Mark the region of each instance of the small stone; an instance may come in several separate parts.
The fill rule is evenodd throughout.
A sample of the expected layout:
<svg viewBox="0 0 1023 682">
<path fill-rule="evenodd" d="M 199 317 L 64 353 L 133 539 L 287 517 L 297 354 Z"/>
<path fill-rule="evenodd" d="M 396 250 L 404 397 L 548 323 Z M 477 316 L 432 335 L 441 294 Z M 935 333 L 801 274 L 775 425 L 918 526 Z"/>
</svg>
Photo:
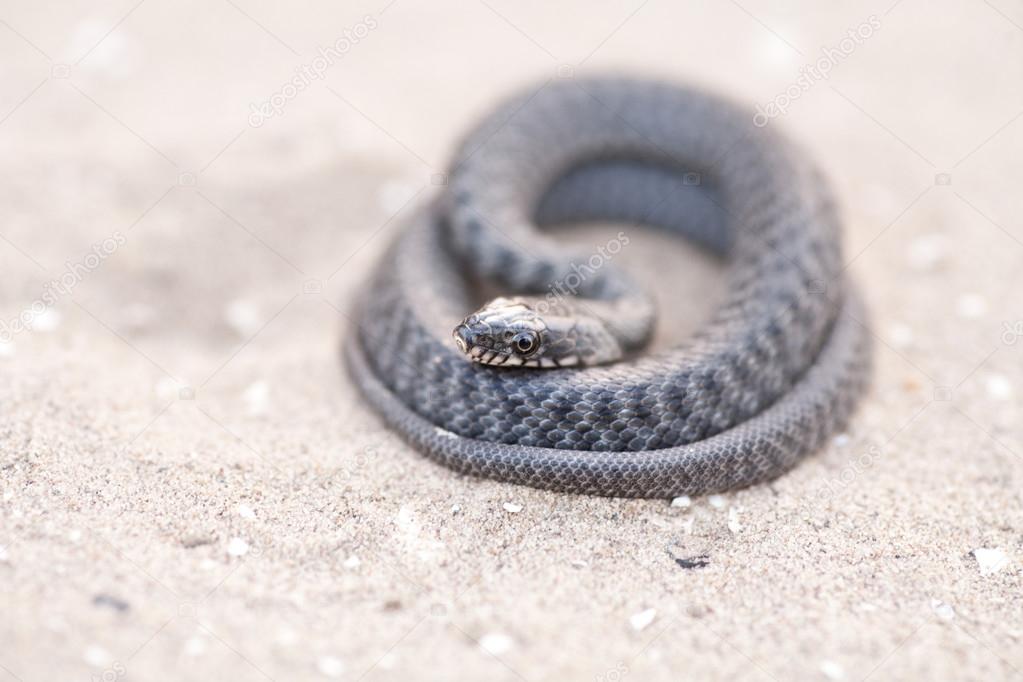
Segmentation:
<svg viewBox="0 0 1023 682">
<path fill-rule="evenodd" d="M 691 506 L 691 498 L 687 495 L 684 495 L 673 498 L 671 502 L 671 507 L 687 509 Z"/>
<path fill-rule="evenodd" d="M 343 562 L 343 566 L 348 569 L 356 569 L 361 565 L 361 561 L 357 555 L 351 555 Z"/>
<path fill-rule="evenodd" d="M 938 234 L 928 234 L 917 238 L 910 244 L 908 259 L 911 266 L 915 269 L 921 271 L 930 271 L 938 267 L 946 257 L 947 247 L 944 237 Z"/>
<path fill-rule="evenodd" d="M 248 543 L 241 538 L 235 537 L 230 540 L 227 546 L 227 552 L 230 556 L 239 557 L 243 556 L 248 553 L 250 548 Z"/>
<path fill-rule="evenodd" d="M 48 332 L 56 330 L 61 321 L 61 314 L 53 308 L 48 308 L 34 317 L 30 327 L 34 331 Z"/>
<path fill-rule="evenodd" d="M 641 631 L 648 627 L 655 620 L 657 613 L 656 609 L 650 608 L 634 614 L 629 618 L 629 622 L 632 628 L 636 631 Z"/>
<path fill-rule="evenodd" d="M 737 534 L 742 530 L 742 526 L 739 521 L 738 510 L 733 507 L 729 509 L 728 516 L 728 528 L 732 534 Z"/>
<path fill-rule="evenodd" d="M 237 510 L 238 514 L 243 518 L 248 520 L 252 520 L 256 518 L 256 515 L 253 509 L 246 504 L 242 503 L 238 505 Z"/>
<path fill-rule="evenodd" d="M 838 448 L 842 448 L 846 447 L 849 443 L 851 439 L 847 434 L 839 434 L 833 438 L 833 445 Z"/>
<path fill-rule="evenodd" d="M 823 660 L 820 665 L 820 671 L 828 680 L 840 680 L 844 679 L 845 675 L 844 669 L 836 662 L 828 660 Z"/>
<path fill-rule="evenodd" d="M 1013 388 L 1011 383 L 1008 378 L 1002 375 L 993 375 L 988 377 L 986 384 L 986 388 L 989 396 L 999 400 L 1006 400 L 1010 398 L 1013 392 Z"/>
<path fill-rule="evenodd" d="M 998 572 L 1008 564 L 1008 559 L 1002 550 L 990 548 L 978 548 L 972 552 L 978 563 L 980 570 L 982 576 L 992 575 Z"/>
<path fill-rule="evenodd" d="M 269 410 L 269 402 L 270 388 L 266 381 L 256 381 L 247 388 L 241 396 L 246 405 L 249 416 L 260 416 L 266 414 Z"/>
<path fill-rule="evenodd" d="M 514 644 L 512 638 L 504 634 L 498 633 L 488 633 L 481 637 L 479 641 L 479 647 L 486 652 L 495 655 L 500 655 L 511 650 Z"/>
<path fill-rule="evenodd" d="M 988 304 L 986 299 L 982 296 L 978 294 L 964 294 L 957 299 L 956 306 L 957 314 L 961 317 L 969 319 L 974 319 L 982 317 L 988 311 Z"/>
<path fill-rule="evenodd" d="M 458 515 L 461 511 L 461 506 L 458 504 L 453 504 L 450 509 L 450 513 L 453 515 Z"/>
<path fill-rule="evenodd" d="M 727 505 L 727 501 L 724 496 L 716 494 L 708 496 L 708 501 L 710 505 L 716 509 L 724 509 Z"/>
<path fill-rule="evenodd" d="M 580 559 L 576 559 L 571 561 L 571 566 L 577 569 L 581 569 L 586 568 L 589 564 L 585 561 Z"/>
<path fill-rule="evenodd" d="M 502 505 L 504 510 L 510 513 L 518 513 L 522 511 L 523 507 L 522 505 L 510 502 L 506 502 Z"/>
<path fill-rule="evenodd" d="M 224 310 L 224 318 L 228 325 L 241 337 L 248 337 L 254 334 L 262 325 L 258 306 L 254 302 L 244 299 L 236 299 L 228 304 Z"/>
<path fill-rule="evenodd" d="M 889 330 L 889 341 L 895 348 L 904 349 L 910 346 L 914 340 L 914 334 L 911 327 L 902 323 L 892 324 Z"/>
<path fill-rule="evenodd" d="M 335 679 L 341 677 L 345 671 L 345 667 L 342 661 L 338 658 L 329 655 L 320 657 L 317 662 L 317 669 L 324 677 Z"/>
<path fill-rule="evenodd" d="M 130 608 L 127 602 L 115 596 L 104 593 L 99 593 L 94 596 L 92 602 L 95 606 L 107 607 L 119 612 L 125 612 Z"/>
<path fill-rule="evenodd" d="M 945 621 L 952 621 L 955 617 L 955 612 L 952 606 L 938 599 L 932 599 L 930 603 L 930 607 L 937 617 Z"/>
<path fill-rule="evenodd" d="M 95 667 L 105 667 L 112 662 L 112 658 L 108 651 L 97 645 L 90 645 L 85 650 L 83 654 L 84 661 L 89 665 Z"/>
<path fill-rule="evenodd" d="M 192 636 L 185 642 L 184 651 L 185 655 L 192 657 L 197 657 L 203 654 L 206 649 L 206 642 L 201 638 L 197 636 Z"/>
<path fill-rule="evenodd" d="M 181 541 L 182 546 L 189 549 L 205 545 L 212 544 L 213 540 L 208 536 L 200 534 L 190 534 L 182 538 Z"/>
</svg>

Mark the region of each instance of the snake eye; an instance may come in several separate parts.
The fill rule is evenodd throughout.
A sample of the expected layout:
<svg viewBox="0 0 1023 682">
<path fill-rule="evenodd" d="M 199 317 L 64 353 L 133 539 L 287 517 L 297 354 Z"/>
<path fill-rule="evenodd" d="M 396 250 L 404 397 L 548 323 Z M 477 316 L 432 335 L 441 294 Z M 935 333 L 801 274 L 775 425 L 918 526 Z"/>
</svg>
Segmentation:
<svg viewBox="0 0 1023 682">
<path fill-rule="evenodd" d="M 521 332 L 513 338 L 512 343 L 514 350 L 520 355 L 527 355 L 535 351 L 538 345 L 538 339 L 535 334 L 528 332 Z"/>
</svg>

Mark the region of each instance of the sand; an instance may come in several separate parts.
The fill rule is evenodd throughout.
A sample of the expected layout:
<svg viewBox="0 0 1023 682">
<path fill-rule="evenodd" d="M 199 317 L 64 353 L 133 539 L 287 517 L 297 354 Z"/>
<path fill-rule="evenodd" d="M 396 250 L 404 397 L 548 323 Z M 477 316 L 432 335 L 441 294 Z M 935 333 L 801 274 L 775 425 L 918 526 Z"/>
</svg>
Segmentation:
<svg viewBox="0 0 1023 682">
<path fill-rule="evenodd" d="M 85 5 L 25 4 L 2 11 L 0 319 L 9 323 L 40 298 L 52 304 L 0 349 L 0 585 L 0 680 L 275 679 L 711 680 L 1018 679 L 1023 668 L 1022 356 L 1023 233 L 1019 151 L 1023 143 L 1023 12 L 1008 3 L 876 3 L 846 8 L 803 2 L 781 11 L 764 3 L 390 3 L 308 3 L 294 9 L 266 2 L 150 2 Z M 702 82 L 753 105 L 768 103 L 864 23 L 872 34 L 835 60 L 828 79 L 810 78 L 782 115 L 770 119 L 809 149 L 831 175 L 847 218 L 846 255 L 870 305 L 877 354 L 873 387 L 847 432 L 781 480 L 727 495 L 672 503 L 566 496 L 460 477 L 422 458 L 388 431 L 363 404 L 341 367 L 338 349 L 369 271 L 404 216 L 431 196 L 458 134 L 498 96 L 525 82 L 617 70 Z M 638 234 L 620 263 L 644 274 L 665 308 L 658 344 L 672 343 L 699 326 L 721 293 L 720 265 L 663 237 Z M 301 67 L 317 68 L 317 48 L 333 44 L 341 57 L 299 91 L 284 87 Z M 572 234 L 583 245 L 601 238 L 597 229 Z"/>
</svg>

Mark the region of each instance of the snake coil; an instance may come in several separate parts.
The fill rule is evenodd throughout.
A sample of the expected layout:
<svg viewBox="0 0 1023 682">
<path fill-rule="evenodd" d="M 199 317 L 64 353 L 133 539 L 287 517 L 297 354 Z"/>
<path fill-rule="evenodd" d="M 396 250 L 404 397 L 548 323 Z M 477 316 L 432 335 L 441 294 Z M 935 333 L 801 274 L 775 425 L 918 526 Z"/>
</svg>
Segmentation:
<svg viewBox="0 0 1023 682">
<path fill-rule="evenodd" d="M 848 419 L 869 377 L 870 350 L 861 301 L 842 270 L 840 221 L 826 181 L 803 153 L 734 104 L 698 90 L 642 80 L 601 78 L 558 81 L 524 92 L 502 104 L 467 136 L 454 157 L 444 192 L 410 219 L 384 256 L 360 303 L 357 323 L 344 349 L 349 370 L 365 397 L 391 427 L 428 456 L 459 472 L 559 491 L 627 497 L 667 497 L 723 491 L 775 478 L 818 447 Z M 724 258 L 728 293 L 705 327 L 669 351 L 641 354 L 654 318 L 650 298 L 610 263 L 580 268 L 587 258 L 567 251 L 540 229 L 549 225 L 595 219 L 640 223 L 678 233 Z M 469 318 L 481 280 L 528 298 L 502 299 Z M 488 334 L 505 319 L 508 306 L 519 318 L 501 333 Z M 520 367 L 488 367 L 503 358 Z M 548 362 L 534 355 L 543 346 Z"/>
</svg>

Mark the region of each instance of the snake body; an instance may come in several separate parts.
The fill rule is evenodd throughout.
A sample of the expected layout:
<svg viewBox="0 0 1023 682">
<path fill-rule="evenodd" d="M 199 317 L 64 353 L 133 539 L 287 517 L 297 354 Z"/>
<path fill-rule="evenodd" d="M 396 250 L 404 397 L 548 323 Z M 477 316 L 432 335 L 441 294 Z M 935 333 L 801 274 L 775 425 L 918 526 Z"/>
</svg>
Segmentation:
<svg viewBox="0 0 1023 682">
<path fill-rule="evenodd" d="M 869 376 L 870 350 L 861 301 L 843 273 L 840 221 L 827 182 L 806 156 L 772 129 L 755 127 L 748 111 L 704 91 L 644 80 L 601 78 L 557 80 L 509 98 L 467 135 L 455 155 L 441 195 L 410 218 L 386 252 L 362 298 L 354 333 L 345 346 L 348 369 L 366 398 L 391 427 L 428 456 L 460 472 L 553 490 L 625 497 L 667 497 L 723 491 L 775 478 L 818 447 L 848 420 Z M 682 235 L 724 258 L 727 297 L 702 329 L 670 350 L 643 354 L 656 314 L 650 297 L 607 258 L 565 250 L 543 227 L 593 218 L 648 225 Z M 510 294 L 475 310 L 481 281 Z M 620 241 L 628 241 L 632 227 L 619 233 Z"/>
</svg>

